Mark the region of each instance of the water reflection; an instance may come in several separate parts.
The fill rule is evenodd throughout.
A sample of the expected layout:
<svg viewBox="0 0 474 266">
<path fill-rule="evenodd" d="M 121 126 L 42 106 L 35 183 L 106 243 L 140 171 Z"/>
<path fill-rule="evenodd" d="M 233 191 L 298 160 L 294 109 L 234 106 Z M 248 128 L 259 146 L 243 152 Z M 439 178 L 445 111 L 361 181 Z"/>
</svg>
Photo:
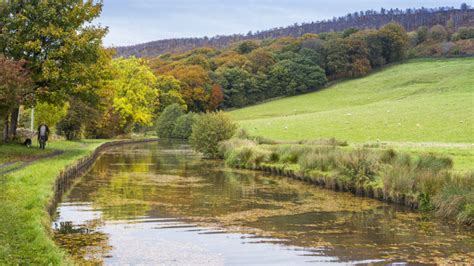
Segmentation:
<svg viewBox="0 0 474 266">
<path fill-rule="evenodd" d="M 367 263 L 408 262 L 434 263 L 473 262 L 474 254 L 473 232 L 468 228 L 422 219 L 416 213 L 368 199 L 358 198 L 348 194 L 324 190 L 295 181 L 250 171 L 224 169 L 222 162 L 202 160 L 183 142 L 162 142 L 157 144 L 144 144 L 119 147 L 109 150 L 97 162 L 92 170 L 72 189 L 58 209 L 56 235 L 60 237 L 58 243 L 71 250 L 76 259 L 96 262 L 100 259 L 106 263 L 167 264 L 193 263 L 198 264 L 253 264 L 272 263 L 286 264 L 321 263 Z M 85 235 L 94 240 L 77 243 L 67 238 L 75 239 L 79 235 Z"/>
</svg>

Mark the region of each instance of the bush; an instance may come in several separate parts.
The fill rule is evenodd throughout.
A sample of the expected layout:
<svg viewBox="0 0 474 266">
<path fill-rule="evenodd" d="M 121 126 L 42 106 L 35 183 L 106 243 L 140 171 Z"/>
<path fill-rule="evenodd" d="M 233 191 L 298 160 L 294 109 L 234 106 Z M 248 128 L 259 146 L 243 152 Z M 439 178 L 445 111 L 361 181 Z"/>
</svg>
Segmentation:
<svg viewBox="0 0 474 266">
<path fill-rule="evenodd" d="M 192 133 L 190 138 L 190 142 L 194 149 L 203 153 L 206 157 L 215 158 L 219 156 L 219 143 L 229 139 L 235 134 L 237 127 L 235 123 L 230 118 L 230 117 L 222 112 L 218 112 L 214 113 L 208 113 L 200 116 L 192 127 Z"/>
<path fill-rule="evenodd" d="M 339 156 L 339 162 L 338 162 L 341 174 L 349 178 L 356 184 L 362 185 L 368 182 L 374 181 L 377 173 L 380 167 L 378 159 L 374 152 L 372 152 L 366 149 L 357 149 L 346 154 Z"/>
<path fill-rule="evenodd" d="M 176 121 L 176 124 L 173 131 L 172 136 L 174 138 L 184 139 L 188 139 L 191 136 L 192 132 L 192 127 L 198 117 L 198 115 L 194 113 L 189 113 L 179 117 Z"/>
<path fill-rule="evenodd" d="M 172 138 L 173 136 L 173 132 L 175 128 L 177 121 L 178 118 L 184 115 L 183 107 L 178 104 L 172 104 L 164 109 L 163 113 L 160 116 L 157 122 L 157 135 L 161 138 Z"/>
</svg>

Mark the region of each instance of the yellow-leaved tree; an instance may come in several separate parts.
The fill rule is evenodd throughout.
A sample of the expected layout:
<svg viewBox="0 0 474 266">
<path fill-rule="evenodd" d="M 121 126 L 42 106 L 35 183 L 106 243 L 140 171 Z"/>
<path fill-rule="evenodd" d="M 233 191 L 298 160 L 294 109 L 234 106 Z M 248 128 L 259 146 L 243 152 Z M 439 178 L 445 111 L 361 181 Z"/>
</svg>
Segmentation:
<svg viewBox="0 0 474 266">
<path fill-rule="evenodd" d="M 149 126 L 153 123 L 154 115 L 159 107 L 159 92 L 156 88 L 157 79 L 144 60 L 132 57 L 127 59 L 121 58 L 113 60 L 112 64 L 113 78 L 111 81 L 111 87 L 113 91 L 113 102 L 112 106 L 114 111 L 118 116 L 118 121 L 121 127 L 125 129 L 130 128 L 134 125 Z"/>
</svg>

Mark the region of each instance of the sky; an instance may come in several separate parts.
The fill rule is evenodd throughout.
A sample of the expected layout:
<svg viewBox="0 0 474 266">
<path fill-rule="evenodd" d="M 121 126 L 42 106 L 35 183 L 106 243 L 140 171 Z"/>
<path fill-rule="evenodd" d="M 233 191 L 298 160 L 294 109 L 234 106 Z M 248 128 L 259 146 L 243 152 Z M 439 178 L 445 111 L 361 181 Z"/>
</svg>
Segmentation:
<svg viewBox="0 0 474 266">
<path fill-rule="evenodd" d="M 407 0 L 104 0 L 104 7 L 101 17 L 94 22 L 109 28 L 109 32 L 104 41 L 106 46 L 118 46 L 138 44 L 163 39 L 186 37 L 197 37 L 234 34 L 239 33 L 245 34 L 250 31 L 264 30 L 276 27 L 291 25 L 295 23 L 310 22 L 344 15 L 358 11 L 371 9 L 378 10 L 382 8 L 397 8 L 404 9 L 409 8 L 451 6 L 458 7 L 464 2 L 472 6 L 474 0 L 455 1 L 451 0 L 419 0 L 415 1 Z"/>
</svg>

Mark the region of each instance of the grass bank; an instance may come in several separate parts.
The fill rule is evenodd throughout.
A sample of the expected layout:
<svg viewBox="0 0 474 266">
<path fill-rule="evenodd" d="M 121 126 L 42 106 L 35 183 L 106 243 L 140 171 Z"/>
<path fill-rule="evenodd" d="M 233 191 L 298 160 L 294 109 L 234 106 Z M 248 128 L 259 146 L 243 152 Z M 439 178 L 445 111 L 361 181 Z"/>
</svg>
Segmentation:
<svg viewBox="0 0 474 266">
<path fill-rule="evenodd" d="M 334 140 L 316 143 L 289 144 L 259 143 L 259 139 L 252 138 L 244 133 L 239 137 L 220 144 L 220 153 L 228 166 L 264 170 L 301 179 L 336 190 L 349 191 L 358 194 L 407 205 L 421 210 L 434 213 L 438 216 L 455 220 L 461 223 L 474 224 L 474 172 L 457 173 L 453 170 L 453 162 L 451 158 L 430 153 L 417 153 L 401 152 L 391 149 L 347 146 L 347 142 L 339 142 Z"/>
<path fill-rule="evenodd" d="M 52 142 L 44 153 L 54 150 L 64 150 L 62 154 L 51 158 L 38 160 L 22 169 L 0 176 L 0 233 L 0 264 L 31 264 L 35 265 L 61 264 L 66 257 L 64 252 L 56 246 L 52 238 L 52 233 L 49 229 L 51 221 L 46 208 L 53 196 L 53 185 L 60 171 L 77 160 L 89 154 L 106 140 L 88 140 L 77 142 L 70 142 L 64 141 Z M 23 158 L 25 154 L 31 153 L 40 154 L 37 149 L 27 149 L 21 146 L 0 146 L 3 155 L 4 147 Z M 10 154 L 7 160 L 4 155 L 4 161 L 11 161 L 11 153 L 6 154 Z"/>
</svg>

